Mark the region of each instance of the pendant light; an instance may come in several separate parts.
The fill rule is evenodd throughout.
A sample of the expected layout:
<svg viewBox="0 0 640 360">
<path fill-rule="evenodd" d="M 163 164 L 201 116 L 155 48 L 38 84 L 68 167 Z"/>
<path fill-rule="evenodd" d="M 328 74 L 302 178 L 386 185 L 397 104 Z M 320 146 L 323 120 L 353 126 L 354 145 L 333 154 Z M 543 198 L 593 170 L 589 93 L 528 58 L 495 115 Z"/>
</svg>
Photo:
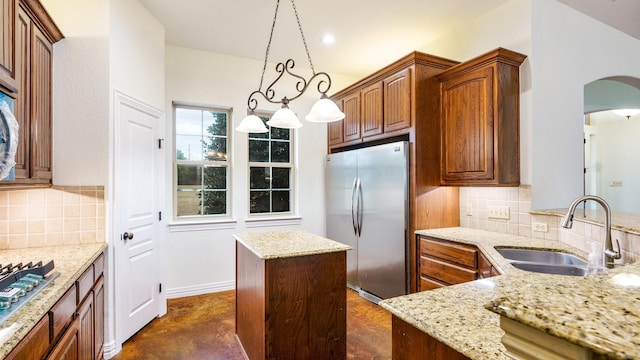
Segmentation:
<svg viewBox="0 0 640 360">
<path fill-rule="evenodd" d="M 621 116 L 627 117 L 627 119 L 630 119 L 630 117 L 640 114 L 640 109 L 614 109 L 613 112 L 618 115 Z"/>
<path fill-rule="evenodd" d="M 295 65 L 294 59 L 289 59 L 276 65 L 277 78 L 263 92 L 262 87 L 272 39 L 277 18 L 280 0 L 276 0 L 276 6 L 269 39 L 266 50 L 259 88 L 250 94 L 247 102 L 249 113 L 235 129 L 241 132 L 268 132 L 262 121 L 255 113 L 258 103 L 257 97 L 260 96 L 270 103 L 282 105 L 281 109 L 275 112 L 267 124 L 272 127 L 292 129 L 299 128 L 303 125 L 298 119 L 296 115 L 288 106 L 289 102 L 298 98 L 306 91 L 314 80 L 318 80 L 317 89 L 320 94 L 320 99 L 313 106 L 309 114 L 304 118 L 308 121 L 324 123 L 342 120 L 345 116 L 335 103 L 329 99 L 326 94 L 331 86 L 331 78 L 327 73 L 323 72 L 316 73 L 311 59 L 294 0 L 291 1 L 305 49 L 312 75 L 308 80 L 303 77 L 292 72 Z M 274 100 L 276 92 L 272 87 L 286 74 L 297 79 L 295 87 L 296 94 L 289 98 L 285 96 L 280 100 Z"/>
</svg>

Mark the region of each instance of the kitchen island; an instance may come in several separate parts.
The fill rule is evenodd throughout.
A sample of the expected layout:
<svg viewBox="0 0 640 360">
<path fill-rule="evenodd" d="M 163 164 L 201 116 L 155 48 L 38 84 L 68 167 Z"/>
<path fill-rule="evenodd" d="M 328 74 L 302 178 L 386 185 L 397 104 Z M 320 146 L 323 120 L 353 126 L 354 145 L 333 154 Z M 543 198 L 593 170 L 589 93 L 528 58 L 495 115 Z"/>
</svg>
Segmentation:
<svg viewBox="0 0 640 360">
<path fill-rule="evenodd" d="M 0 359 L 3 359 L 26 338 L 38 323 L 48 314 L 50 309 L 68 293 L 70 288 L 76 287 L 76 283 L 87 271 L 98 258 L 102 256 L 106 247 L 106 243 L 93 243 L 89 244 L 57 246 L 51 247 L 30 248 L 0 251 L 0 263 L 5 264 L 10 263 L 14 264 L 27 261 L 45 261 L 54 260 L 54 270 L 61 274 L 28 302 L 8 318 L 0 327 Z M 74 307 L 70 310 L 75 311 L 76 297 L 72 296 Z M 101 320 L 98 324 L 103 324 Z"/>
<path fill-rule="evenodd" d="M 303 231 L 275 231 L 271 232 L 245 233 L 234 235 L 236 242 L 236 334 L 247 359 L 346 359 L 346 251 L 352 247 Z"/>
<path fill-rule="evenodd" d="M 640 274 L 640 264 L 629 265 L 586 277 L 576 277 L 526 272 L 515 268 L 495 250 L 496 246 L 511 246 L 562 250 L 586 258 L 586 254 L 558 241 L 552 241 L 464 228 L 448 228 L 415 232 L 420 234 L 477 246 L 489 260 L 503 275 L 385 300 L 380 305 L 391 312 L 394 320 L 411 326 L 459 354 L 462 358 L 481 359 L 509 359 L 501 340 L 505 333 L 500 327 L 501 315 L 572 343 L 608 358 L 626 359 L 640 357 L 640 346 L 638 342 L 640 326 L 640 302 L 636 298 L 640 290 L 616 286 L 609 280 L 619 273 Z"/>
</svg>

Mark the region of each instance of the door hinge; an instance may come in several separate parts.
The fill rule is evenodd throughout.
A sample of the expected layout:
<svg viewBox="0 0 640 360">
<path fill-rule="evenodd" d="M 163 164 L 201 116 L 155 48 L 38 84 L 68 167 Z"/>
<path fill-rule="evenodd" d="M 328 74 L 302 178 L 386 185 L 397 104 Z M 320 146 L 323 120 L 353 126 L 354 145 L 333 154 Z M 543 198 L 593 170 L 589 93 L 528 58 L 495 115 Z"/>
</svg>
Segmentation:
<svg viewBox="0 0 640 360">
<path fill-rule="evenodd" d="M 158 149 L 162 149 L 162 144 L 164 140 L 164 139 L 159 138 L 158 141 Z"/>
<path fill-rule="evenodd" d="M 162 221 L 162 215 L 161 211 L 159 211 L 158 216 L 159 221 Z"/>
<path fill-rule="evenodd" d="M 162 293 L 162 285 L 163 284 L 159 283 L 159 293 Z"/>
</svg>

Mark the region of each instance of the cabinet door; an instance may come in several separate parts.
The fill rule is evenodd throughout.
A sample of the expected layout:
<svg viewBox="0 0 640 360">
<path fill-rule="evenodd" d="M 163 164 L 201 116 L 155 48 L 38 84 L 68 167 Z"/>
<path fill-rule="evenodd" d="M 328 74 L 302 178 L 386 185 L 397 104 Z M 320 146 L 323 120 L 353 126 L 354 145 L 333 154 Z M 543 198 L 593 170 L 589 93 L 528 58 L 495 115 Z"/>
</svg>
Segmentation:
<svg viewBox="0 0 640 360">
<path fill-rule="evenodd" d="M 441 84 L 442 106 L 441 114 L 442 118 L 442 183 L 470 180 L 490 180 L 494 178 L 494 124 L 493 83 L 494 71 L 493 67 L 483 67 L 450 79 Z"/>
<path fill-rule="evenodd" d="M 380 134 L 383 132 L 383 90 L 382 83 L 376 83 L 361 90 L 362 112 L 361 111 L 362 121 L 362 137 L 370 136 Z"/>
<path fill-rule="evenodd" d="M 343 121 L 344 129 L 344 142 L 356 140 L 361 139 L 360 113 L 360 93 L 356 93 L 346 96 L 343 100 L 343 110 L 345 117 Z"/>
<path fill-rule="evenodd" d="M 390 132 L 411 127 L 411 86 L 412 82 L 411 75 L 411 68 L 409 68 L 391 76 L 384 80 L 384 132 Z"/>
<path fill-rule="evenodd" d="M 103 359 L 104 330 L 104 303 L 105 305 L 104 296 L 104 277 L 100 275 L 100 277 L 96 283 L 94 290 L 94 325 L 95 329 L 94 332 L 95 338 L 94 342 L 95 350 L 95 359 L 99 360 Z"/>
<path fill-rule="evenodd" d="M 36 27 L 32 27 L 31 48 L 31 82 L 32 86 L 31 91 L 31 134 L 32 132 L 30 161 L 31 167 L 31 178 L 47 180 L 51 180 L 52 176 L 51 167 L 52 169 L 52 64 L 53 58 L 52 49 L 52 45 L 43 33 Z"/>
<path fill-rule="evenodd" d="M 80 358 L 78 350 L 78 320 L 74 320 L 63 336 L 53 349 L 47 358 L 49 360 L 84 360 L 87 358 Z"/>
<path fill-rule="evenodd" d="M 0 26 L 2 33 L 0 37 L 0 84 L 9 92 L 16 92 L 16 65 L 15 28 L 16 14 L 16 0 L 2 0 L 0 7 Z"/>
<path fill-rule="evenodd" d="M 341 121 L 332 122 L 328 124 L 328 145 L 334 145 L 342 143 L 344 140 L 344 120 L 339 120 Z M 343 100 L 336 101 L 339 108 L 344 112 Z"/>
<path fill-rule="evenodd" d="M 78 354 L 80 359 L 94 359 L 94 343 L 95 339 L 94 334 L 94 294 L 90 292 L 78 309 L 78 319 L 77 317 L 78 325 L 78 334 L 77 338 L 78 344 Z"/>
<path fill-rule="evenodd" d="M 18 146 L 15 159 L 15 175 L 17 180 L 22 179 L 26 179 L 30 177 L 29 168 L 29 146 L 31 135 L 30 130 L 30 98 L 29 94 L 30 84 L 30 49 L 29 42 L 31 30 L 31 21 L 23 9 L 19 7 L 16 23 L 16 81 L 20 90 L 14 103 L 14 113 L 20 129 L 19 134 Z"/>
</svg>

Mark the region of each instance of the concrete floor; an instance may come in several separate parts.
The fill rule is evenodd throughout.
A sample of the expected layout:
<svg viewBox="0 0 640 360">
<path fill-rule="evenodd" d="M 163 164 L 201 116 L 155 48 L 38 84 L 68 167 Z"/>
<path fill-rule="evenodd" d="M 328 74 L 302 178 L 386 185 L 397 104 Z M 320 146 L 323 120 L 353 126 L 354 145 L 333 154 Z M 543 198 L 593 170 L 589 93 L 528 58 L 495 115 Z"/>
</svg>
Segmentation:
<svg viewBox="0 0 640 360">
<path fill-rule="evenodd" d="M 237 360 L 244 359 L 237 341 L 234 336 L 235 322 L 235 291 L 228 291 L 216 293 L 168 300 L 168 314 L 154 320 L 125 343 L 122 352 L 112 359 L 116 360 L 149 359 L 188 359 L 192 360 L 211 359 Z M 358 296 L 354 291 L 347 290 L 347 359 L 391 359 L 391 315 L 385 310 Z"/>
</svg>

